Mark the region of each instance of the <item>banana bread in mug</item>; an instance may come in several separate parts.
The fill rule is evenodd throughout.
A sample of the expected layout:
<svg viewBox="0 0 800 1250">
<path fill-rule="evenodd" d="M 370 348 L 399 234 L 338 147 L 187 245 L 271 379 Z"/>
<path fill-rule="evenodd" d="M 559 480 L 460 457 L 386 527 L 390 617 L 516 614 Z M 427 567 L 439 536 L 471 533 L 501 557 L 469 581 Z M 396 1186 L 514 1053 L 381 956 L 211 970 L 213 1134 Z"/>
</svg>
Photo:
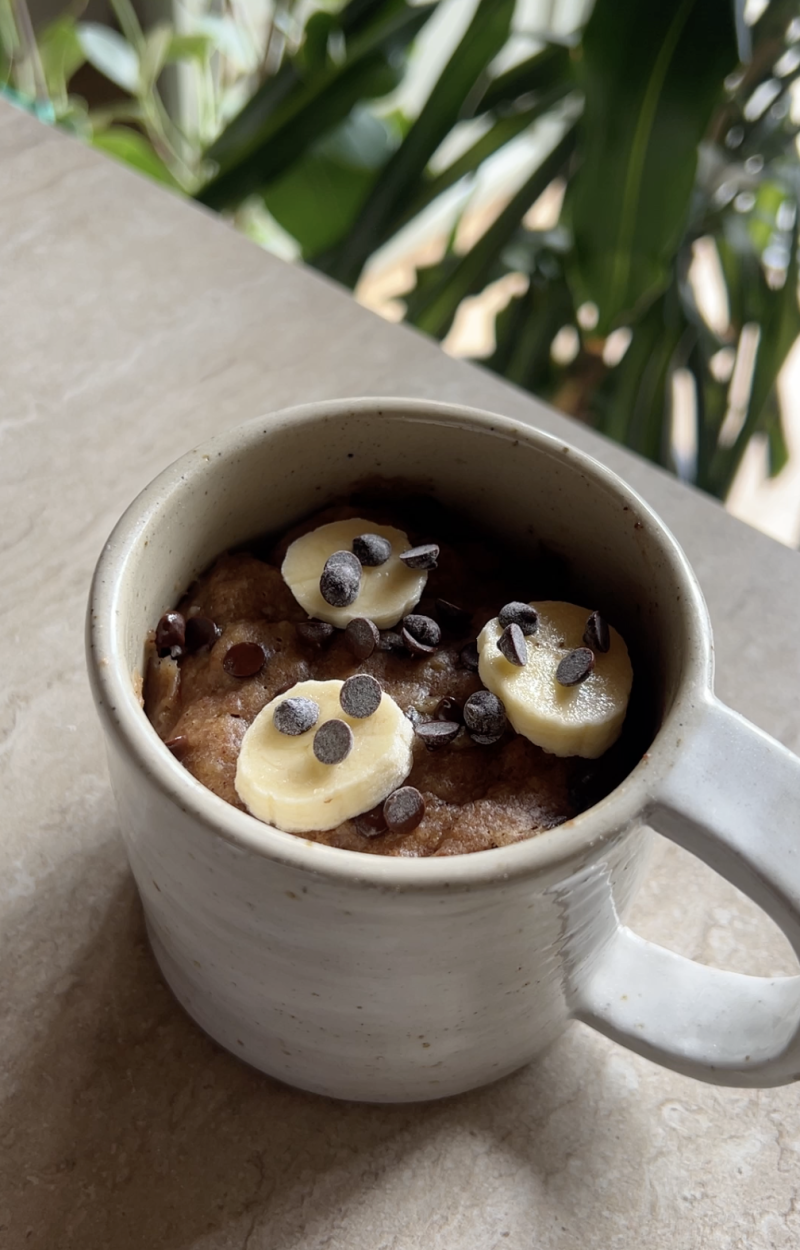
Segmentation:
<svg viewBox="0 0 800 1250">
<path fill-rule="evenodd" d="M 647 712 L 620 633 L 590 605 L 584 607 L 566 558 L 549 550 L 520 550 L 429 498 L 410 495 L 400 483 L 371 483 L 281 535 L 220 556 L 156 625 L 147 641 L 144 708 L 159 737 L 195 778 L 226 801 L 306 840 L 369 854 L 416 857 L 461 854 L 507 845 L 563 823 L 609 794 L 637 762 L 649 738 Z"/>
</svg>

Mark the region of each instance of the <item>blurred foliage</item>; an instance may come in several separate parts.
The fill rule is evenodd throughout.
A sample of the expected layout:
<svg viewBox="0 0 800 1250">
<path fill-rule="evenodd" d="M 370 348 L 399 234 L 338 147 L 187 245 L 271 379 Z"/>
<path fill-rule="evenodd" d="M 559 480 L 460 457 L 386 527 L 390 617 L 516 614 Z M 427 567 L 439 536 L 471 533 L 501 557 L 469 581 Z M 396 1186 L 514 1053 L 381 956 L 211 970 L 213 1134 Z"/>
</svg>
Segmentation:
<svg viewBox="0 0 800 1250">
<path fill-rule="evenodd" d="M 448 334 L 464 299 L 513 274 L 517 290 L 497 316 L 489 367 L 721 498 L 726 496 L 751 438 L 765 438 L 773 474 L 788 459 L 775 378 L 799 332 L 797 210 L 800 193 L 796 84 L 800 73 L 800 0 L 745 5 L 737 0 L 594 0 L 578 29 L 555 34 L 557 0 L 542 0 L 539 27 L 524 29 L 531 0 L 462 0 L 460 34 L 421 106 L 400 107 L 417 37 L 442 7 L 437 0 L 233 0 L 143 30 L 129 0 L 111 0 L 118 30 L 83 21 L 76 7 L 35 35 L 23 0 L 0 0 L 0 81 L 7 96 L 152 177 L 225 214 L 270 246 L 290 238 L 302 259 L 353 289 L 378 251 L 435 220 L 442 243 L 435 261 L 418 266 L 404 302 L 406 320 L 441 339 Z M 87 63 L 118 91 L 111 105 L 90 109 L 73 84 Z M 496 202 L 477 234 L 460 229 L 471 198 L 502 170 Z M 706 308 L 696 277 L 698 256 L 719 275 L 717 310 Z M 533 228 L 530 211 L 544 193 L 564 201 L 548 229 Z M 681 437 L 676 437 L 676 379 L 689 397 Z"/>
</svg>

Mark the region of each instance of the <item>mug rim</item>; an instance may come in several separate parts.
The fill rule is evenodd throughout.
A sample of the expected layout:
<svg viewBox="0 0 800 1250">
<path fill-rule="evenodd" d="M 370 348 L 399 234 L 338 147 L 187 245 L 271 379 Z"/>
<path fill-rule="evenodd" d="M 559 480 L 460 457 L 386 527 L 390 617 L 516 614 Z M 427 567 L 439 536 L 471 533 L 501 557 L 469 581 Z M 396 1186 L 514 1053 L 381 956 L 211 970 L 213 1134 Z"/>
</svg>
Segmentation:
<svg viewBox="0 0 800 1250">
<path fill-rule="evenodd" d="M 671 531 L 635 490 L 593 456 L 538 427 L 485 410 L 432 400 L 371 396 L 306 403 L 268 413 L 213 436 L 166 466 L 128 505 L 105 543 L 92 579 L 86 622 L 87 665 L 94 699 L 107 732 L 140 772 L 180 809 L 228 844 L 314 875 L 395 890 L 427 891 L 444 888 L 474 888 L 501 880 L 542 875 L 564 863 L 585 857 L 621 832 L 643 822 L 661 769 L 669 766 L 670 742 L 676 743 L 675 726 L 683 733 L 699 699 L 712 693 L 713 649 L 708 611 L 694 572 Z M 166 498 L 188 488 L 192 477 L 207 464 L 240 454 L 281 426 L 317 422 L 376 411 L 400 421 L 453 425 L 511 441 L 524 441 L 538 452 L 554 456 L 567 454 L 582 473 L 617 496 L 649 524 L 649 539 L 657 544 L 683 588 L 681 608 L 686 634 L 686 658 L 674 699 L 641 761 L 607 797 L 567 822 L 507 846 L 450 856 L 409 858 L 375 855 L 328 846 L 279 830 L 232 806 L 203 785 L 168 752 L 145 715 L 124 659 L 117 626 L 130 557 Z"/>
</svg>

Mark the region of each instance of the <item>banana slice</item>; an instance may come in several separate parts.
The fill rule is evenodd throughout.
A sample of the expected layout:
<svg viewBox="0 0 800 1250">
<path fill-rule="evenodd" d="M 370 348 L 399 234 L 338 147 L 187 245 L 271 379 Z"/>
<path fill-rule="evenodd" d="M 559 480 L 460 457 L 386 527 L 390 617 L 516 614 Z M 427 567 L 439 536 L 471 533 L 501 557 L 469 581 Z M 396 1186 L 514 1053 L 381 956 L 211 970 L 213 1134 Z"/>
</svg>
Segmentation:
<svg viewBox="0 0 800 1250">
<path fill-rule="evenodd" d="M 282 576 L 299 604 L 313 617 L 343 629 L 354 617 L 368 617 L 380 630 L 394 626 L 415 607 L 422 595 L 427 579 L 427 570 L 406 567 L 398 557 L 412 546 L 406 534 L 397 528 L 377 524 L 362 518 L 353 518 L 324 525 L 298 538 L 288 549 L 282 565 Z M 337 551 L 351 552 L 354 539 L 366 534 L 374 534 L 384 538 L 391 544 L 391 553 L 386 561 L 376 566 L 365 565 L 361 570 L 360 588 L 353 602 L 346 606 L 333 606 L 324 599 L 320 590 L 320 579 L 327 561 Z"/>
<path fill-rule="evenodd" d="M 236 791 L 253 816 L 286 832 L 297 833 L 334 828 L 342 822 L 371 809 L 401 785 L 411 770 L 413 727 L 394 700 L 384 692 L 374 713 L 358 717 L 346 714 L 340 702 L 342 680 L 317 681 L 311 680 L 298 683 L 265 706 L 245 733 L 238 759 L 235 781 Z M 352 731 L 352 747 L 339 764 L 322 763 L 314 754 L 315 733 L 328 721 L 344 722 Z M 276 708 L 287 700 L 297 698 L 312 700 L 320 710 L 314 726 L 303 732 L 278 730 L 273 720 Z"/>
<path fill-rule="evenodd" d="M 566 686 L 556 680 L 556 672 L 562 660 L 574 650 L 587 646 L 583 639 L 591 610 L 561 601 L 532 602 L 539 615 L 538 632 L 523 639 L 527 647 L 527 662 L 521 667 L 509 661 L 496 646 L 504 629 L 496 617 L 488 622 L 478 638 L 479 674 L 485 686 L 504 703 L 507 715 L 515 730 L 549 753 L 562 757 L 577 756 L 593 759 L 603 754 L 620 736 L 632 685 L 633 674 L 626 646 L 618 632 L 609 626 L 610 642 L 608 652 L 595 651 L 593 671 L 578 684 Z"/>
</svg>

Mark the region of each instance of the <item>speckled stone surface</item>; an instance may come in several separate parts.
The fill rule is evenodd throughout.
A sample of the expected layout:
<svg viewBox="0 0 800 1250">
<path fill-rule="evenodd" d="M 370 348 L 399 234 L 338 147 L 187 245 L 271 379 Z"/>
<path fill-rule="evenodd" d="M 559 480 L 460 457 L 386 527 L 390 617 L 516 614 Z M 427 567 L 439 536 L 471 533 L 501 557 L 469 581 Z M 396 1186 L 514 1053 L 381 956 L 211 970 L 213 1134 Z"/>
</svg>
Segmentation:
<svg viewBox="0 0 800 1250">
<path fill-rule="evenodd" d="M 592 451 L 637 487 L 675 530 L 698 571 L 717 633 L 718 690 L 732 705 L 794 749 L 800 749 L 800 557 L 731 520 L 716 506 L 484 373 L 445 357 L 433 343 L 375 318 L 320 278 L 271 259 L 212 218 L 2 104 L 0 111 L 0 578 L 0 784 L 3 797 L 0 852 L 0 1247 L 16 1250 L 525 1250 L 789 1250 L 800 1242 L 800 1087 L 749 1092 L 714 1088 L 666 1073 L 575 1024 L 541 1064 L 482 1092 L 427 1106 L 378 1108 L 331 1103 L 278 1086 L 218 1050 L 180 1011 L 158 977 L 121 844 L 83 664 L 83 612 L 91 570 L 107 532 L 127 502 L 168 461 L 212 432 L 277 407 L 322 396 L 402 393 L 475 404 L 539 424 Z M 635 928 L 685 954 L 742 971 L 782 974 L 794 966 L 787 944 L 755 908 L 684 853 L 662 846 L 636 906 Z"/>
</svg>

